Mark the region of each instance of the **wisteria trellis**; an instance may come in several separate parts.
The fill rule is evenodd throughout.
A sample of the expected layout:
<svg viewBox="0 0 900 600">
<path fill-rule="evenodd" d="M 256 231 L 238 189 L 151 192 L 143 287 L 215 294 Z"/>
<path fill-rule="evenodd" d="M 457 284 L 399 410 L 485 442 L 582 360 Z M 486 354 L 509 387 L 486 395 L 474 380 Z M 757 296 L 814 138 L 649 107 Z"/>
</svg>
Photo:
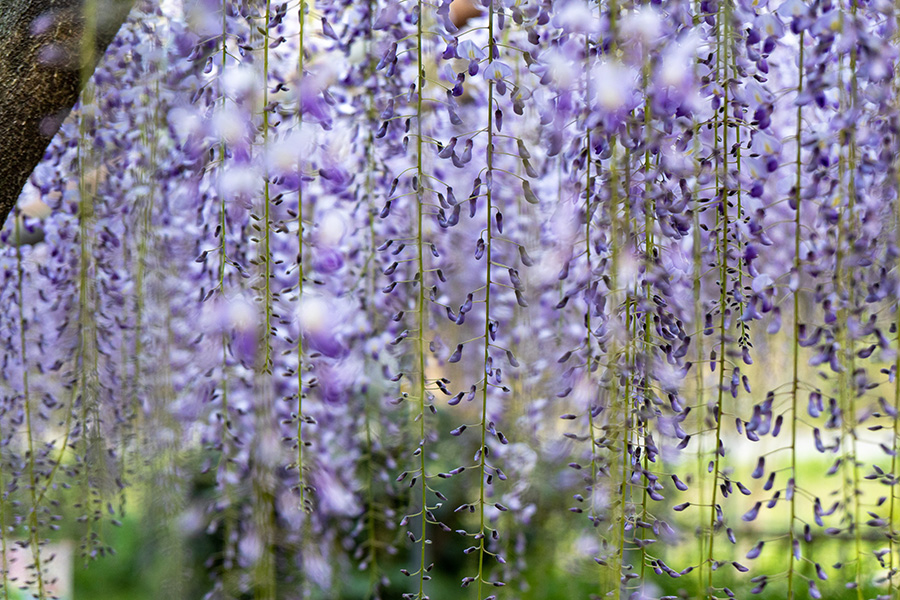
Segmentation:
<svg viewBox="0 0 900 600">
<path fill-rule="evenodd" d="M 585 597 L 646 597 L 899 598 L 898 479 L 900 212 L 900 93 L 895 82 L 900 7 L 885 1 L 688 1 L 476 0 L 463 16 L 466 0 L 349 1 L 175 0 L 145 3 L 120 34 L 27 187 L 4 231 L 0 451 L 1 599 L 23 584 L 46 598 L 47 539 L 74 496 L 85 558 L 109 553 L 103 529 L 127 509 L 125 488 L 137 486 L 176 548 L 198 459 L 217 483 L 201 520 L 222 546 L 207 562 L 209 598 L 334 598 L 348 568 L 368 572 L 368 597 L 434 598 L 432 576 L 462 568 L 461 598 L 541 598 L 529 576 L 536 531 L 551 521 L 566 529 L 559 567 L 581 581 Z M 30 552 L 29 581 L 12 580 L 5 556 L 13 544 Z M 188 597 L 186 574 L 172 570 L 174 597 Z M 826 538 L 840 540 L 840 563 L 823 546 Z M 439 546 L 461 550 L 448 567 Z"/>
</svg>

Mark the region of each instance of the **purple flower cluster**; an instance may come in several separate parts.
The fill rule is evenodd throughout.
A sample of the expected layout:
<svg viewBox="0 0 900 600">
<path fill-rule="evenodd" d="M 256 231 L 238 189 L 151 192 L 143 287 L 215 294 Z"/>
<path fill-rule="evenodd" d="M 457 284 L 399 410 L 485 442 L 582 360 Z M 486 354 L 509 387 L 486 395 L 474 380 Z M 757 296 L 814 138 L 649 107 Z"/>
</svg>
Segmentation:
<svg viewBox="0 0 900 600">
<path fill-rule="evenodd" d="M 393 593 L 390 575 L 404 574 L 403 598 L 427 599 L 448 546 L 463 552 L 451 569 L 479 598 L 526 597 L 538 530 L 571 550 L 557 566 L 601 597 L 627 598 L 738 597 L 737 587 L 790 599 L 856 590 L 858 597 L 896 597 L 900 554 L 896 541 L 900 331 L 900 102 L 895 84 L 898 8 L 880 0 L 650 0 L 410 0 L 332 1 L 194 0 L 182 3 L 145 3 L 121 32 L 26 188 L 0 237 L 0 295 L 8 308 L 0 318 L 0 542 L 30 547 L 32 587 L 45 598 L 43 546 L 74 487 L 85 557 L 109 553 L 101 529 L 124 510 L 129 485 L 150 491 L 149 512 L 220 538 L 221 550 L 209 558 L 208 598 L 299 597 L 337 588 L 349 565 L 367 571 L 370 598 Z M 215 495 L 192 507 L 190 480 L 214 473 Z M 829 536 L 849 549 L 837 564 L 815 546 Z M 2 590 L 13 586 L 4 565 Z"/>
</svg>

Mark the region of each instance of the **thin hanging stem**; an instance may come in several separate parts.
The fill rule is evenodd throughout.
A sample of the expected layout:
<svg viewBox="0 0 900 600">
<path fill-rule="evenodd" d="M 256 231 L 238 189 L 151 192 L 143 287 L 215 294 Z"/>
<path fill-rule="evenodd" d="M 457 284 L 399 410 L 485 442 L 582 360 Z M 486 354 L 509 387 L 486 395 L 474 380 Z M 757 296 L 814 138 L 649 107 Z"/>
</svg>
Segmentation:
<svg viewBox="0 0 900 600">
<path fill-rule="evenodd" d="M 31 399 L 29 385 L 29 372 L 26 347 L 26 327 L 24 295 L 25 280 L 22 253 L 21 229 L 24 217 L 18 212 L 14 217 L 14 236 L 16 249 L 17 294 L 19 322 L 19 337 L 22 367 L 23 397 L 28 450 L 28 464 L 29 490 L 31 502 L 28 518 L 28 526 L 31 550 L 38 591 L 38 600 L 45 600 L 46 596 L 43 569 L 40 550 L 41 544 L 38 519 L 39 501 L 37 486 L 37 476 L 34 449 L 34 433 L 32 420 Z"/>
<path fill-rule="evenodd" d="M 424 88 L 426 84 L 425 67 L 423 52 L 424 27 L 423 0 L 417 0 L 418 15 L 416 37 L 417 74 L 416 86 L 416 263 L 418 275 L 416 305 L 417 330 L 416 345 L 416 357 L 418 373 L 418 397 L 419 445 L 417 449 L 421 482 L 420 543 L 419 554 L 420 563 L 418 574 L 419 583 L 418 596 L 419 600 L 425 600 L 426 562 L 426 552 L 428 520 L 428 507 L 427 503 L 428 477 L 426 470 L 426 448 L 427 430 L 425 421 L 426 417 L 426 361 L 425 357 L 426 305 L 425 289 L 424 194 L 425 190 L 424 171 L 423 129 L 422 123 L 425 113 L 423 105 Z"/>
<path fill-rule="evenodd" d="M 306 497 L 307 485 L 305 481 L 303 425 L 305 419 L 303 411 L 304 392 L 303 387 L 304 357 L 303 337 L 302 332 L 298 335 L 296 351 L 298 364 L 297 371 L 298 402 L 296 431 L 297 437 L 297 468 L 299 476 L 298 489 L 300 496 L 300 508 L 308 513 L 311 511 L 311 504 Z M 298 209 L 297 213 L 298 243 L 297 263 L 298 277 L 298 299 L 302 301 L 305 281 L 303 256 L 305 247 L 304 234 L 304 215 L 303 168 L 302 157 L 298 158 L 298 170 L 300 174 L 298 186 Z M 298 71 L 298 84 L 302 90 L 304 76 L 305 62 L 305 42 L 306 0 L 300 0 L 300 5 L 298 10 L 299 26 Z M 303 126 L 303 105 L 301 99 L 298 103 L 298 112 L 297 135 L 300 136 Z"/>
<path fill-rule="evenodd" d="M 264 171 L 263 192 L 262 245 L 257 257 L 263 281 L 260 290 L 263 296 L 261 300 L 264 307 L 264 324 L 262 332 L 263 357 L 256 374 L 260 398 L 256 412 L 257 432 L 257 447 L 255 451 L 253 482 L 254 494 L 254 512 L 262 549 L 254 567 L 255 599 L 260 600 L 275 600 L 277 591 L 274 539 L 275 533 L 275 500 L 272 489 L 271 474 L 267 472 L 269 465 L 263 464 L 258 445 L 266 435 L 272 435 L 270 421 L 273 415 L 270 380 L 266 377 L 271 375 L 273 366 L 271 338 L 272 334 L 273 300 L 271 285 L 272 273 L 272 243 L 271 204 L 269 174 Z M 270 54 L 270 37 L 266 28 L 261 31 L 263 39 L 263 99 L 262 126 L 263 148 L 267 147 L 269 138 L 268 81 Z M 264 22 L 267 28 L 271 19 L 270 0 L 266 0 Z"/>
<path fill-rule="evenodd" d="M 718 45 L 717 60 L 721 65 L 724 96 L 722 130 L 722 166 L 721 173 L 716 169 L 716 188 L 720 210 L 717 213 L 717 223 L 721 236 L 718 247 L 719 285 L 719 365 L 717 397 L 714 417 L 716 424 L 715 444 L 713 448 L 714 456 L 713 479 L 706 561 L 708 564 L 707 595 L 710 600 L 714 598 L 713 571 L 714 550 L 717 518 L 717 498 L 722 439 L 722 425 L 726 355 L 726 346 L 728 254 L 728 231 L 729 227 L 728 210 L 728 121 L 729 87 L 727 79 L 728 27 L 729 17 L 724 7 L 720 7 L 717 19 L 718 35 Z"/>
<path fill-rule="evenodd" d="M 791 388 L 791 475 L 796 490 L 797 484 L 797 426 L 800 419 L 798 413 L 799 360 L 800 316 L 800 293 L 799 288 L 793 291 L 792 373 Z M 801 161 L 802 105 L 798 103 L 796 114 L 796 173 L 794 191 L 795 210 L 794 229 L 794 259 L 793 264 L 794 276 L 799 279 L 801 266 L 800 248 L 801 234 Z M 793 548 L 796 541 L 795 523 L 797 519 L 796 512 L 796 492 L 791 494 L 790 503 L 788 584 L 787 600 L 794 600 L 794 589 L 795 559 Z M 803 90 L 804 60 L 804 39 L 805 31 L 801 31 L 799 41 L 799 70 L 797 91 L 799 96 Z"/>
<path fill-rule="evenodd" d="M 231 475 L 231 449 L 234 433 L 232 428 L 229 389 L 231 370 L 228 363 L 228 353 L 230 330 L 224 329 L 221 335 L 221 377 L 220 386 L 221 408 L 221 450 L 217 472 L 225 499 L 226 507 L 222 516 L 224 528 L 223 539 L 223 558 L 222 587 L 225 600 L 230 599 L 235 586 L 233 574 L 233 568 L 237 560 L 234 539 L 236 531 L 234 500 L 232 496 Z M 218 271 L 218 287 L 220 300 L 227 303 L 226 288 L 226 266 L 228 262 L 228 225 L 225 189 L 222 180 L 224 176 L 227 153 L 227 145 L 223 135 L 219 150 L 220 163 L 217 178 L 219 201 L 219 216 L 218 233 L 221 238 Z M 223 4 L 222 13 L 221 70 L 219 74 L 220 81 L 224 77 L 228 59 L 227 44 L 227 10 Z M 227 107 L 227 95 L 224 88 L 221 92 L 221 109 L 224 115 Z"/>
<path fill-rule="evenodd" d="M 486 366 L 489 360 L 490 334 L 490 324 L 492 261 L 493 170 L 494 148 L 493 116 L 494 98 L 494 80 L 488 80 L 488 99 L 487 110 L 488 116 L 486 158 L 486 178 L 488 182 L 486 193 L 487 208 L 486 213 L 485 246 L 486 273 L 485 280 L 485 304 L 483 361 Z M 485 518 L 486 488 L 486 460 L 487 408 L 489 384 L 489 375 L 485 367 L 482 393 L 481 414 L 481 437 L 479 451 L 479 475 L 480 479 L 479 498 L 479 558 L 477 579 L 478 599 L 483 598 L 482 587 L 484 583 L 484 560 L 486 552 Z M 488 70 L 493 61 L 495 49 L 494 30 L 494 9 L 493 0 L 488 2 Z"/>
</svg>

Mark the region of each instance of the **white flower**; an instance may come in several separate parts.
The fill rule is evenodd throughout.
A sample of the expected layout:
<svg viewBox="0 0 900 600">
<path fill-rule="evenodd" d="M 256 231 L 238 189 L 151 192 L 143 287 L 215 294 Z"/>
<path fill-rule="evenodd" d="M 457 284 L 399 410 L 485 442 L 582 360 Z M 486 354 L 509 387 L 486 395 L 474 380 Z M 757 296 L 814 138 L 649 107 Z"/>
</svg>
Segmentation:
<svg viewBox="0 0 900 600">
<path fill-rule="evenodd" d="M 317 225 L 316 239 L 317 243 L 324 246 L 333 247 L 340 245 L 347 231 L 347 225 L 345 217 L 338 209 L 331 209 L 322 216 Z"/>
<path fill-rule="evenodd" d="M 245 139 L 248 134 L 248 130 L 247 123 L 249 123 L 246 115 L 232 108 L 220 108 L 214 114 L 211 121 L 212 130 L 214 135 L 220 140 L 229 145 L 233 145 Z"/>
<path fill-rule="evenodd" d="M 262 86 L 261 80 L 258 75 L 250 67 L 243 66 L 226 69 L 221 78 L 224 90 L 229 96 L 234 98 L 247 96 Z"/>
<path fill-rule="evenodd" d="M 270 172 L 278 174 L 289 174 L 297 171 L 297 163 L 300 156 L 297 137 L 292 135 L 270 144 L 267 153 L 268 165 Z"/>
<path fill-rule="evenodd" d="M 754 132 L 750 147 L 752 152 L 766 156 L 778 156 L 782 149 L 782 143 L 774 137 L 761 131 Z"/>
<path fill-rule="evenodd" d="M 225 169 L 221 177 L 221 185 L 226 192 L 235 195 L 248 195 L 252 194 L 258 190 L 262 184 L 262 180 L 256 170 L 250 167 L 243 167 L 233 166 L 228 169 Z"/>
<path fill-rule="evenodd" d="M 557 10 L 553 19 L 553 25 L 570 33 L 589 33 L 595 31 L 599 28 L 599 22 L 597 11 L 592 9 L 587 3 L 582 0 L 570 0 Z"/>
<path fill-rule="evenodd" d="M 595 67 L 591 78 L 597 82 L 597 89 L 596 100 L 601 107 L 609 111 L 616 111 L 624 107 L 628 101 L 634 88 L 635 78 L 634 71 L 617 62 L 603 62 Z"/>
<path fill-rule="evenodd" d="M 653 8 L 643 7 L 627 15 L 622 19 L 621 30 L 624 39 L 633 39 L 642 43 L 647 44 L 655 42 L 659 40 L 661 31 L 661 21 L 660 16 L 657 10 Z"/>
<path fill-rule="evenodd" d="M 512 77 L 512 69 L 506 64 L 500 61 L 492 61 L 484 71 L 484 76 L 486 80 L 499 81 L 503 79 L 508 79 Z"/>
<path fill-rule="evenodd" d="M 296 313 L 297 318 L 303 330 L 310 332 L 318 332 L 329 329 L 331 325 L 331 320 L 330 315 L 332 311 L 327 301 L 323 297 L 304 294 L 298 305 Z"/>
<path fill-rule="evenodd" d="M 459 43 L 457 52 L 460 58 L 471 60 L 480 60 L 485 59 L 486 55 L 483 49 L 472 41 L 467 39 Z"/>
<path fill-rule="evenodd" d="M 766 289 L 774 285 L 773 279 L 767 274 L 763 273 L 754 278 L 751 284 L 752 289 L 756 294 L 760 294 Z"/>
</svg>

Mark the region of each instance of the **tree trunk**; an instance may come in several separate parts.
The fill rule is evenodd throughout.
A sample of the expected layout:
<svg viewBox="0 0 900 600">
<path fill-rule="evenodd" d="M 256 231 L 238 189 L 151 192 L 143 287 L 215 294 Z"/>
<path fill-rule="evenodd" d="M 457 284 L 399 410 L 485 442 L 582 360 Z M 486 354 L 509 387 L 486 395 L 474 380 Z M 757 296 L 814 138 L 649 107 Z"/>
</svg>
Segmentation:
<svg viewBox="0 0 900 600">
<path fill-rule="evenodd" d="M 49 143 L 76 102 L 84 83 L 89 77 L 126 18 L 135 0 L 0 0 L 0 224 L 5 222 L 30 174 L 42 158 Z"/>
</svg>

